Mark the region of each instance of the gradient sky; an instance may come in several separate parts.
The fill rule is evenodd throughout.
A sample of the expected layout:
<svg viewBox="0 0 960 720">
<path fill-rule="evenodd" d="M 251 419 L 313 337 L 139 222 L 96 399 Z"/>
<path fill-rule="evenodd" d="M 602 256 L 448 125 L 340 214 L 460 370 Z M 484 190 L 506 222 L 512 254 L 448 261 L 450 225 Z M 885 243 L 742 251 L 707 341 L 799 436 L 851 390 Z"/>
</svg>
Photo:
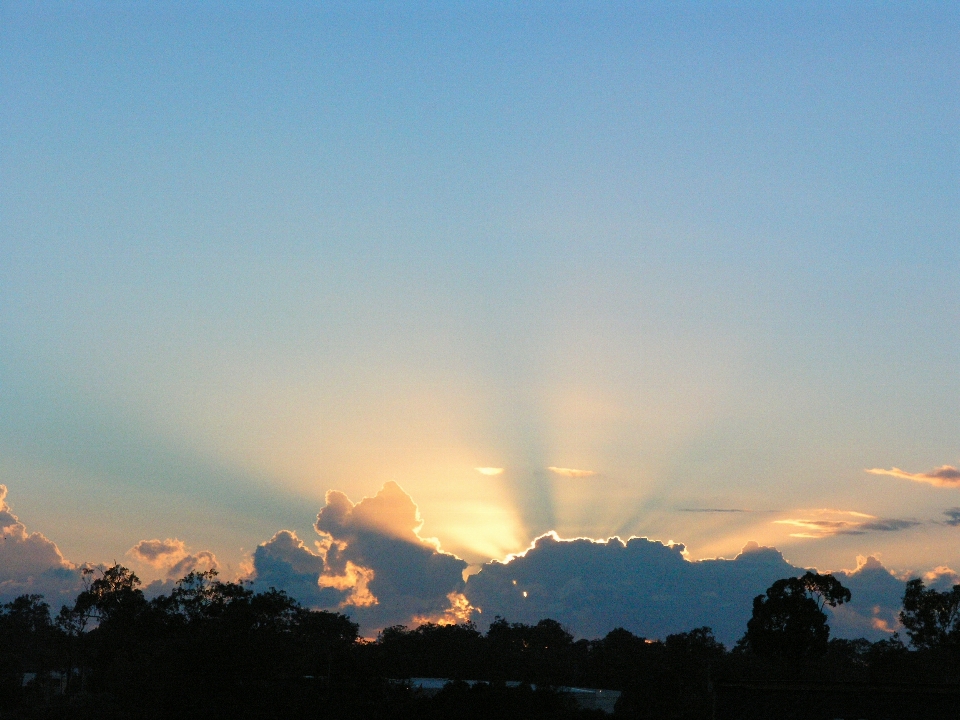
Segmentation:
<svg viewBox="0 0 960 720">
<path fill-rule="evenodd" d="M 908 476 L 960 464 L 960 231 L 960 11 L 956 3 L 326 3 L 322 4 L 40 3 L 0 4 L 0 480 L 22 522 L 53 539 L 73 562 L 118 560 L 141 539 L 174 537 L 214 553 L 233 572 L 280 527 L 306 538 L 329 489 L 357 500 L 394 480 L 418 503 L 427 535 L 473 564 L 515 552 L 549 529 L 564 537 L 642 536 L 685 543 L 691 558 L 735 555 L 748 539 L 777 547 L 795 564 L 836 570 L 872 553 L 899 573 L 960 564 L 960 530 L 945 512 L 960 505 L 960 482 Z"/>
</svg>

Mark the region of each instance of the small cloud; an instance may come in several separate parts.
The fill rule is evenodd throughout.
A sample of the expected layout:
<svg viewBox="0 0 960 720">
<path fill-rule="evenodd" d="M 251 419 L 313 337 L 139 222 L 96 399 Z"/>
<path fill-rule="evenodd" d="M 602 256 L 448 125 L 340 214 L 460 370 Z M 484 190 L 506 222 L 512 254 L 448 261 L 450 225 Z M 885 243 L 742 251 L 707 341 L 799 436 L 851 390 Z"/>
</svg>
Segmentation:
<svg viewBox="0 0 960 720">
<path fill-rule="evenodd" d="M 140 541 L 128 551 L 132 557 L 153 567 L 163 567 L 173 565 L 188 554 L 183 541 L 175 538 L 163 540 L 156 539 Z"/>
<path fill-rule="evenodd" d="M 504 468 L 492 467 L 476 467 L 475 470 L 483 475 L 492 476 L 500 475 L 504 472 Z"/>
<path fill-rule="evenodd" d="M 956 526 L 960 526 L 960 507 L 953 507 L 955 508 L 950 508 L 944 511 L 944 513 L 947 517 L 945 524 L 956 527 Z"/>
<path fill-rule="evenodd" d="M 898 519 L 880 519 L 873 521 L 864 523 L 860 525 L 860 530 L 867 531 L 894 532 L 917 526 L 921 524 L 917 521 Z"/>
<path fill-rule="evenodd" d="M 746 513 L 751 512 L 750 510 L 737 508 L 679 508 L 679 512 L 702 513 Z"/>
<path fill-rule="evenodd" d="M 195 554 L 189 552 L 184 542 L 176 538 L 168 538 L 164 540 L 154 539 L 140 541 L 127 552 L 130 556 L 154 568 L 164 570 L 168 578 L 174 579 L 182 577 L 194 571 L 218 570 L 219 564 L 214 554 L 208 551 L 201 551 Z"/>
<path fill-rule="evenodd" d="M 796 528 L 797 532 L 791 533 L 791 537 L 816 539 L 838 535 L 861 535 L 870 532 L 895 532 L 921 525 L 919 521 L 891 518 L 879 518 L 865 513 L 828 509 L 803 511 L 812 516 L 774 520 L 774 524 L 785 525 Z"/>
<path fill-rule="evenodd" d="M 839 520 L 821 520 L 797 518 L 798 519 L 785 519 L 772 521 L 775 524 L 786 525 L 796 528 L 797 532 L 791 533 L 791 537 L 810 538 L 826 537 L 838 534 L 852 534 L 860 524 L 854 522 Z"/>
<path fill-rule="evenodd" d="M 559 475 L 572 478 L 582 478 L 594 476 L 598 473 L 594 471 L 550 466 L 547 469 L 552 472 Z"/>
<path fill-rule="evenodd" d="M 866 472 L 877 475 L 885 475 L 929 484 L 940 487 L 960 487 L 960 469 L 949 465 L 944 465 L 929 472 L 921 473 L 910 473 L 895 467 L 890 469 L 874 468 L 866 469 Z"/>
</svg>

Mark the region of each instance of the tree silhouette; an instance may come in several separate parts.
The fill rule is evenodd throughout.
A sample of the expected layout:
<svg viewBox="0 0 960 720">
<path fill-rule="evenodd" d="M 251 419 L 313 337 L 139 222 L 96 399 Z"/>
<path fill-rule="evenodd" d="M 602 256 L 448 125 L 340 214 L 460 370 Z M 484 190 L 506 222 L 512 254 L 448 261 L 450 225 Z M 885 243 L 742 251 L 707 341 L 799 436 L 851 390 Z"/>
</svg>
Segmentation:
<svg viewBox="0 0 960 720">
<path fill-rule="evenodd" d="M 797 659 L 809 655 L 817 655 L 826 652 L 829 639 L 829 628 L 826 615 L 823 611 L 824 606 L 834 607 L 850 600 L 851 594 L 833 575 L 808 572 L 804 576 L 778 580 L 762 595 L 757 596 L 753 603 L 753 613 L 744 636 L 738 644 L 741 649 L 747 649 L 759 655 L 780 655 Z"/>
<path fill-rule="evenodd" d="M 960 646 L 960 585 L 955 585 L 950 591 L 940 592 L 933 589 L 927 589 L 921 579 L 917 578 L 908 582 L 905 589 L 903 608 L 899 616 L 913 646 L 919 649 L 925 649 Z"/>
</svg>

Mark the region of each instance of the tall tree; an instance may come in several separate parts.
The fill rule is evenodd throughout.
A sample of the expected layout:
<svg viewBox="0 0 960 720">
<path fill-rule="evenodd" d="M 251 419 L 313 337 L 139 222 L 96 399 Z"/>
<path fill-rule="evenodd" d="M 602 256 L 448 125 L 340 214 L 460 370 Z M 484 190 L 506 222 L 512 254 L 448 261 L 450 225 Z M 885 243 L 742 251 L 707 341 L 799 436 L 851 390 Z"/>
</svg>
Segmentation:
<svg viewBox="0 0 960 720">
<path fill-rule="evenodd" d="M 775 654 L 796 658 L 825 652 L 829 641 L 829 628 L 823 608 L 827 606 L 834 607 L 850 600 L 851 594 L 833 575 L 808 572 L 803 576 L 778 580 L 762 595 L 757 596 L 753 603 L 753 613 L 744 636 L 737 645 L 758 654 Z"/>
</svg>

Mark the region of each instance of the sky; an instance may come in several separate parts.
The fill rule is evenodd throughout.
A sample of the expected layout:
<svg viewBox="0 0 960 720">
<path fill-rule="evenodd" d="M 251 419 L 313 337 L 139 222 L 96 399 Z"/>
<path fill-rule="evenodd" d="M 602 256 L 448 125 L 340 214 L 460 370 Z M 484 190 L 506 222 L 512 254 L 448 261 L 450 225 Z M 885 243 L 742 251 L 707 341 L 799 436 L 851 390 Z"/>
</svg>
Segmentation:
<svg viewBox="0 0 960 720">
<path fill-rule="evenodd" d="M 762 554 L 771 566 L 951 578 L 960 563 L 960 426 L 960 304 L 955 286 L 960 258 L 960 11 L 955 3 L 278 3 L 12 3 L 0 4 L 0 486 L 0 521 L 13 549 L 0 556 L 0 592 L 89 563 L 125 562 L 147 581 L 170 582 L 171 572 L 215 565 L 225 577 L 282 578 L 318 605 L 382 613 L 367 622 L 433 617 L 488 603 L 505 560 L 534 561 L 560 540 L 587 538 L 604 542 L 559 545 L 579 564 L 594 550 L 627 557 L 644 537 L 687 562 Z M 443 579 L 422 608 L 400 579 L 386 590 L 391 557 Z M 552 613 L 574 611 L 553 597 Z"/>
</svg>

